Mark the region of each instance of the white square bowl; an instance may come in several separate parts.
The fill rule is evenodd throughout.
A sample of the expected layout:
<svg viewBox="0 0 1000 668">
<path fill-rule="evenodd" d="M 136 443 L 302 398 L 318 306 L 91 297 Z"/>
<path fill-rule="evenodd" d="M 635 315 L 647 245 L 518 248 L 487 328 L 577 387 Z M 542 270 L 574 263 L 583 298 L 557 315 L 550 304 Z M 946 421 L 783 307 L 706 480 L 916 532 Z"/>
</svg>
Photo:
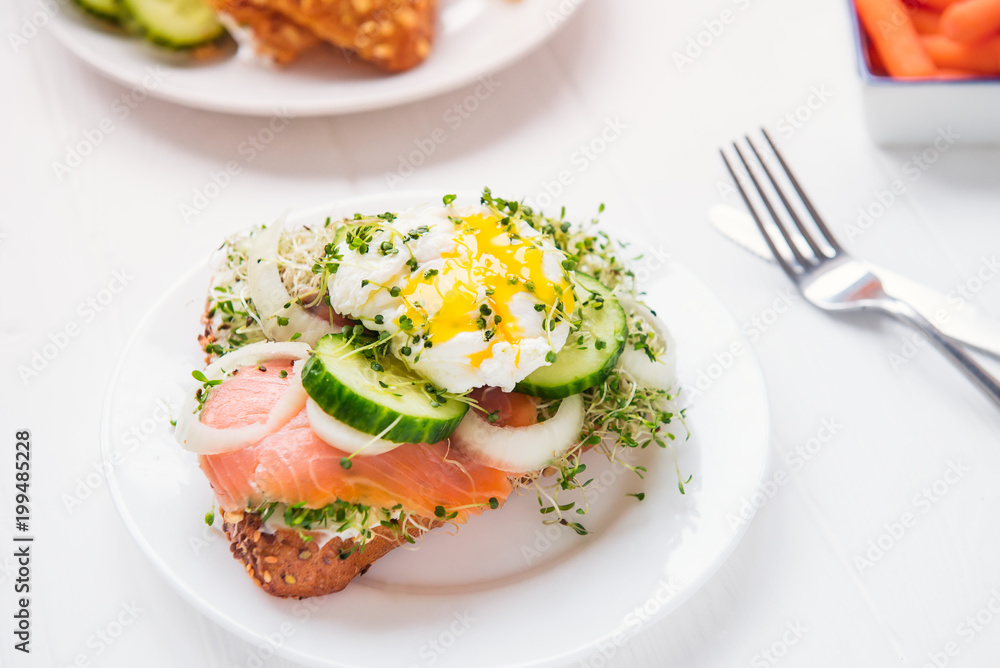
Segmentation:
<svg viewBox="0 0 1000 668">
<path fill-rule="evenodd" d="M 945 138 L 950 144 L 971 145 L 1000 144 L 1000 79 L 988 77 L 962 80 L 902 80 L 873 73 L 866 49 L 867 40 L 852 1 L 848 0 L 852 30 L 867 126 L 873 139 L 882 145 L 930 145 Z"/>
</svg>

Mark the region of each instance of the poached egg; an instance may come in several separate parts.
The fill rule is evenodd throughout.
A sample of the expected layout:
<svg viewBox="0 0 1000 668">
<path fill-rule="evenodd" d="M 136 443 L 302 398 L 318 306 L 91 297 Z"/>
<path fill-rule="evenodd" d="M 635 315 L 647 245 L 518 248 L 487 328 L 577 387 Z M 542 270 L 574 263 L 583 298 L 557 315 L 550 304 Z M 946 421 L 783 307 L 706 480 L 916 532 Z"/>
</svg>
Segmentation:
<svg viewBox="0 0 1000 668">
<path fill-rule="evenodd" d="M 573 312 L 575 301 L 571 280 L 563 264 L 567 257 L 551 240 L 517 217 L 505 216 L 485 206 L 447 206 L 422 208 L 349 222 L 347 238 L 336 246 L 341 264 L 328 283 L 331 307 L 341 314 L 360 320 L 368 329 L 389 333 L 393 352 L 411 368 L 444 390 L 460 394 L 476 387 L 491 386 L 510 391 L 531 372 L 550 363 L 565 344 L 570 328 L 567 315 Z"/>
</svg>

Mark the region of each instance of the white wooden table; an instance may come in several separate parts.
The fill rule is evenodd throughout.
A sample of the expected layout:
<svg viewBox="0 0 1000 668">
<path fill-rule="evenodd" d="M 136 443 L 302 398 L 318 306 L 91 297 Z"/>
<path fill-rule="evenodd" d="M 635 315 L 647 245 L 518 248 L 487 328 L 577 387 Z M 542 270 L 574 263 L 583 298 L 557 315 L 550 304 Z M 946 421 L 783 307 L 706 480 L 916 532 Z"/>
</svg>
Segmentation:
<svg viewBox="0 0 1000 668">
<path fill-rule="evenodd" d="M 666 621 L 643 632 L 609 658 L 608 666 L 987 666 L 1000 657 L 1000 484 L 1000 414 L 934 351 L 906 344 L 909 333 L 878 317 L 831 318 L 792 296 L 788 309 L 779 303 L 790 287 L 781 272 L 738 249 L 708 228 L 705 210 L 721 200 L 737 204 L 717 154 L 718 145 L 760 124 L 772 129 L 816 201 L 851 251 L 965 299 L 1000 318 L 1000 283 L 987 268 L 1000 252 L 1000 152 L 954 147 L 917 172 L 905 164 L 922 149 L 879 150 L 865 135 L 844 3 L 839 0 L 714 0 L 708 1 L 590 0 L 547 46 L 494 76 L 495 89 L 401 185 L 388 177 L 420 139 L 445 126 L 442 115 L 476 91 L 474 86 L 402 108 L 348 117 L 290 121 L 203 210 L 185 222 L 181 207 L 269 121 L 210 114 L 148 99 L 121 119 L 116 101 L 128 92 L 82 66 L 43 29 L 15 52 L 4 38 L 0 83 L 3 89 L 0 218 L 1 337 L 4 365 L 0 437 L 7 453 L 17 428 L 32 429 L 34 454 L 33 654 L 12 651 L 12 567 L 6 518 L 0 531 L 0 663 L 4 666 L 284 666 L 201 617 L 148 564 L 120 522 L 99 469 L 98 430 L 104 391 L 123 342 L 151 302 L 225 235 L 286 209 L 396 188 L 479 189 L 565 204 L 571 217 L 586 218 L 604 201 L 612 224 L 645 236 L 700 273 L 743 323 L 765 370 L 772 402 L 773 466 L 745 540 L 713 580 Z M 114 127 L 72 173 L 58 175 L 52 165 L 106 118 Z M 907 189 L 858 235 L 848 230 L 896 177 Z M 38 8 L 38 0 L 17 0 L 0 5 L 0 32 L 7 36 Z M 701 53 L 679 67 L 677 57 L 726 9 L 732 21 L 701 37 Z M 12 515 L 12 455 L 0 463 L 3 517 Z M 50 343 L 59 349 L 36 375 L 24 380 L 17 370 Z"/>
</svg>

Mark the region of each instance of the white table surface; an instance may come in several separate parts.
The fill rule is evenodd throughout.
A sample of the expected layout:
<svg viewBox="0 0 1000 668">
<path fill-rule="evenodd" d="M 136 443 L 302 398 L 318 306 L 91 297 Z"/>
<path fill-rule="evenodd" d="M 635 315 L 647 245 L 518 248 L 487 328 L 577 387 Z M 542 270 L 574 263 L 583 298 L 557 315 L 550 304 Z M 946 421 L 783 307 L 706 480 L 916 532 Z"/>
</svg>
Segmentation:
<svg viewBox="0 0 1000 668">
<path fill-rule="evenodd" d="M 589 1 L 549 44 L 493 78 L 501 85 L 402 187 L 449 190 L 481 188 L 532 198 L 566 169 L 572 182 L 555 200 L 581 219 L 605 202 L 605 220 L 660 244 L 702 276 L 753 334 L 770 391 L 773 423 L 772 473 L 784 473 L 731 558 L 711 582 L 666 620 L 635 637 L 606 663 L 611 666 L 860 666 L 995 666 L 1000 652 L 1000 600 L 1000 542 L 995 511 L 1000 503 L 1000 413 L 937 354 L 926 348 L 895 369 L 888 356 L 902 351 L 906 331 L 877 317 L 831 318 L 798 300 L 773 322 L 766 311 L 790 286 L 780 272 L 727 242 L 707 226 L 706 209 L 721 200 L 736 203 L 717 153 L 719 144 L 759 124 L 772 128 L 821 209 L 841 234 L 918 149 L 880 150 L 866 136 L 842 0 Z M 1 337 L 4 365 L 0 437 L 8 454 L 16 428 L 31 428 L 34 444 L 35 587 L 33 652 L 28 659 L 11 648 L 11 585 L 8 520 L 0 528 L 0 665 L 65 667 L 81 655 L 95 666 L 244 666 L 256 649 L 198 615 L 146 562 L 116 514 L 105 483 L 70 513 L 62 502 L 98 463 L 98 431 L 103 395 L 120 348 L 149 304 L 228 233 L 294 208 L 388 188 L 384 176 L 472 87 L 401 108 L 340 118 L 295 120 L 191 224 L 184 224 L 177 208 L 267 120 L 217 115 L 147 99 L 71 175 L 59 181 L 51 164 L 109 113 L 124 89 L 86 68 L 43 30 L 16 54 L 4 38 L 0 83 L 3 91 L 0 220 Z M 1000 152 L 956 147 L 943 154 L 869 230 L 845 243 L 852 251 L 948 292 L 969 280 L 1000 248 Z M 39 376 L 22 383 L 16 368 L 72 321 L 81 330 Z M 694 62 L 679 71 L 672 56 L 726 7 L 737 16 Z M 573 153 L 599 135 L 609 121 L 622 124 L 621 135 L 582 172 Z M 914 521 L 877 562 L 865 567 L 856 560 L 907 512 Z M 0 3 L 0 32 L 5 36 L 38 7 L 36 0 Z M 800 129 L 778 123 L 808 100 L 813 86 L 831 93 Z M 121 613 L 125 604 L 140 608 L 121 636 L 105 647 L 93 636 Z M 92 315 L 80 304 L 99 295 L 118 270 L 130 278 L 110 304 Z M 1000 280 L 991 280 L 975 296 L 975 305 L 1000 318 Z M 1 516 L 11 517 L 11 454 L 0 463 Z M 832 423 L 832 435 L 809 460 L 794 455 Z M 291 665 L 271 658 L 263 666 Z"/>
</svg>

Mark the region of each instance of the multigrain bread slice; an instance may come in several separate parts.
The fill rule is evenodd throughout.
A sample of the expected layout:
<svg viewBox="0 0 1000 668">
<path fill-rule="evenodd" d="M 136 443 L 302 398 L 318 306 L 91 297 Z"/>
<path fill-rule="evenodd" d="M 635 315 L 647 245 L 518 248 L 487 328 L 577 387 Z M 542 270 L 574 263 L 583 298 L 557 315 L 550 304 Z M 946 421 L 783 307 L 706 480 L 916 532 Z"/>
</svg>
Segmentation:
<svg viewBox="0 0 1000 668">
<path fill-rule="evenodd" d="M 306 27 L 319 37 L 343 49 L 355 53 L 362 59 L 391 72 L 404 71 L 422 62 L 429 55 L 434 37 L 437 12 L 437 0 L 268 0 L 270 5 L 296 22 Z"/>
<path fill-rule="evenodd" d="M 322 40 L 308 29 L 296 23 L 281 13 L 268 8 L 265 3 L 254 0 L 209 0 L 215 10 L 229 17 L 239 25 L 252 27 L 254 46 L 258 54 L 270 58 L 279 65 L 284 65 L 293 61 L 306 51 L 319 44 Z"/>
<path fill-rule="evenodd" d="M 285 598 L 300 598 L 320 596 L 341 591 L 355 578 L 367 572 L 374 562 L 405 543 L 399 532 L 382 526 L 372 529 L 374 536 L 360 549 L 353 549 L 353 541 L 334 538 L 321 545 L 319 533 L 280 528 L 270 532 L 264 527 L 259 514 L 250 512 L 230 512 L 223 515 L 223 528 L 230 541 L 230 549 L 235 559 L 243 563 L 248 576 L 268 594 Z M 417 538 L 424 530 L 412 525 L 408 530 L 410 537 Z M 427 521 L 424 526 L 432 527 L 441 524 L 436 521 Z M 313 536 L 313 540 L 304 540 L 302 535 Z"/>
<path fill-rule="evenodd" d="M 208 0 L 216 10 L 229 15 L 252 31 L 257 38 L 259 52 L 274 56 L 278 63 L 290 63 L 301 51 L 296 48 L 303 31 L 390 72 L 405 71 L 421 63 L 429 54 L 434 40 L 438 0 Z"/>
</svg>

